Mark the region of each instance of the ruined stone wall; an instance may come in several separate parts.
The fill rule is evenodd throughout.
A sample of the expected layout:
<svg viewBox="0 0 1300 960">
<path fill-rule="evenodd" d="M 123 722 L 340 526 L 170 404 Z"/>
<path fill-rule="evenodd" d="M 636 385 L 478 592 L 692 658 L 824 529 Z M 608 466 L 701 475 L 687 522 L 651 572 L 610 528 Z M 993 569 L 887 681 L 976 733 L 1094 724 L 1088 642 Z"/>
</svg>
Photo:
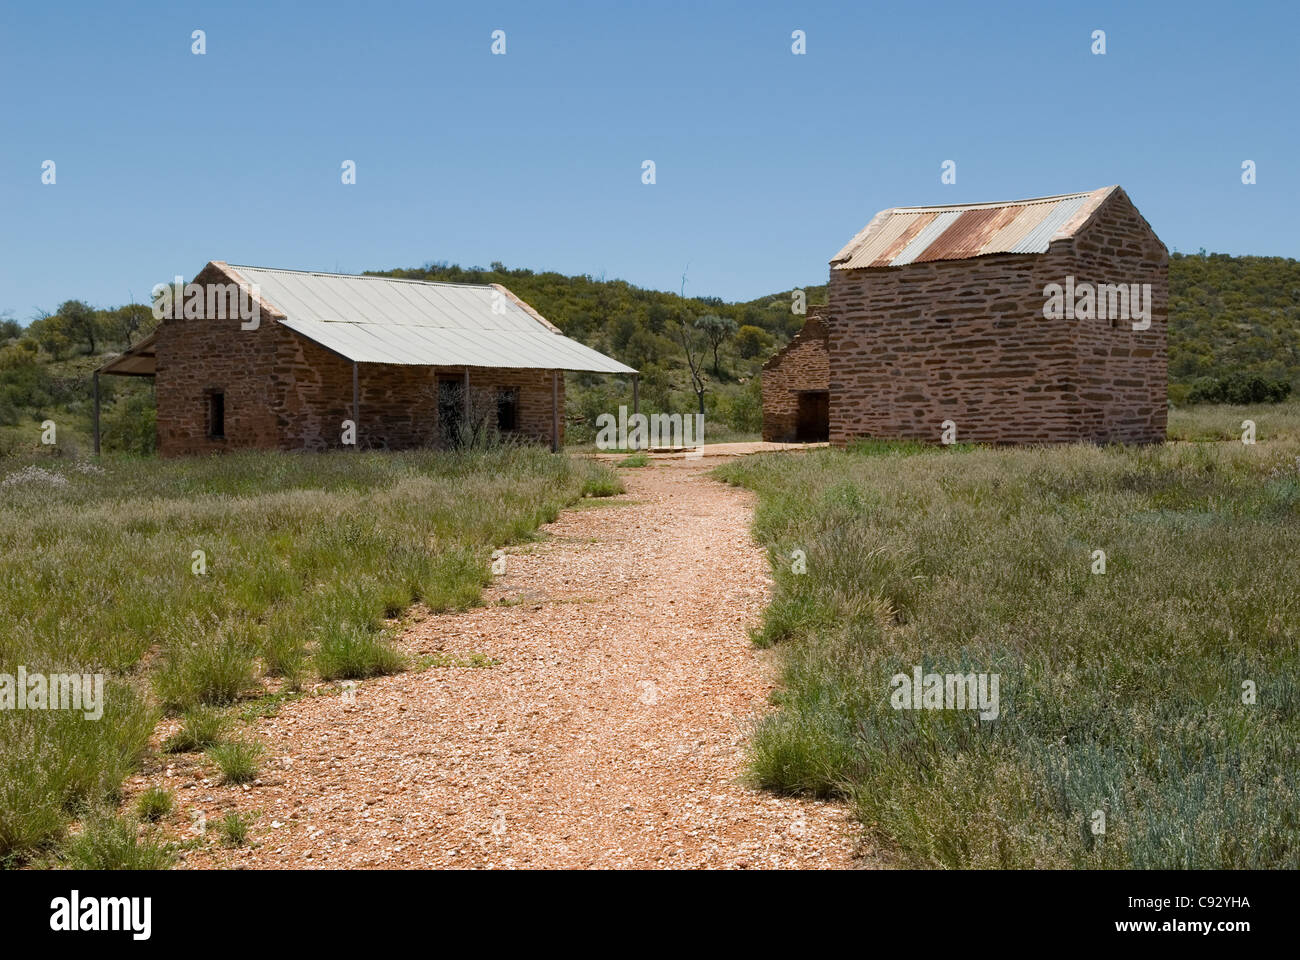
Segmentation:
<svg viewBox="0 0 1300 960">
<path fill-rule="evenodd" d="M 164 320 L 158 329 L 156 382 L 158 449 L 164 457 L 240 449 L 323 450 L 342 449 L 342 421 L 352 418 L 352 363 L 278 323 L 272 314 L 263 309 L 257 330 L 242 330 L 234 307 L 228 304 L 226 320 L 207 318 Z M 360 364 L 358 381 L 360 402 L 357 442 L 360 448 L 400 449 L 434 445 L 442 440 L 438 422 L 437 381 L 441 375 L 463 384 L 464 368 Z M 471 411 L 495 412 L 497 387 L 518 387 L 517 436 L 549 445 L 552 431 L 552 373 L 542 369 L 470 369 Z M 209 437 L 207 393 L 217 389 L 224 394 L 225 438 Z M 200 284 L 229 282 L 223 273 L 210 267 L 195 280 Z M 563 443 L 564 375 L 559 383 L 560 436 Z"/>
<path fill-rule="evenodd" d="M 763 415 L 762 440 L 774 442 L 793 442 L 796 437 L 798 410 L 798 390 L 828 390 L 830 378 L 825 327 L 821 315 L 826 306 L 809 306 L 804 326 L 784 347 L 764 364 L 761 375 Z"/>
</svg>

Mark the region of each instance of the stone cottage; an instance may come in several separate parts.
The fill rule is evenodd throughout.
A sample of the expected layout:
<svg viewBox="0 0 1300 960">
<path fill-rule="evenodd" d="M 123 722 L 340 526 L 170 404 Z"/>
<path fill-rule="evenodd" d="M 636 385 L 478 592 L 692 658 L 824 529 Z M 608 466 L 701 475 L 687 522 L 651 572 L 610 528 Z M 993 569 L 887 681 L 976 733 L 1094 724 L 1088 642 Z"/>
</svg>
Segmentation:
<svg viewBox="0 0 1300 960">
<path fill-rule="evenodd" d="M 1120 186 L 1087 192 L 1009 202 L 897 208 L 882 211 L 831 260 L 828 305 L 820 309 L 828 368 L 827 432 L 833 446 L 861 437 L 894 437 L 925 441 L 1149 443 L 1163 441 L 1166 432 L 1167 386 L 1168 251 Z M 789 390 L 775 377 L 770 392 L 764 371 L 764 415 L 774 420 L 773 439 L 789 429 Z"/>
<path fill-rule="evenodd" d="M 165 315 L 154 334 L 95 372 L 96 398 L 99 374 L 154 376 L 156 381 L 158 450 L 164 457 L 238 449 L 315 450 L 359 448 L 399 449 L 459 442 L 473 431 L 488 429 L 557 447 L 563 442 L 564 372 L 584 371 L 635 376 L 637 371 L 562 335 L 559 329 L 501 285 L 468 285 L 237 266 L 214 260 L 189 284 L 160 289 Z"/>
</svg>

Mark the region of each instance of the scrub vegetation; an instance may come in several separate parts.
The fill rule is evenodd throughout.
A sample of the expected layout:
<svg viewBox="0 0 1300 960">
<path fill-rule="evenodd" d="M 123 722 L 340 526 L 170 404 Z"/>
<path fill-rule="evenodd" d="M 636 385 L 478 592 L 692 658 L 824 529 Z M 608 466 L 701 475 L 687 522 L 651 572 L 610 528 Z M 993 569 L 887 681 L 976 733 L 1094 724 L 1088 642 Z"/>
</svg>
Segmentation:
<svg viewBox="0 0 1300 960">
<path fill-rule="evenodd" d="M 756 534 L 771 550 L 776 593 L 755 639 L 779 649 L 784 671 L 776 711 L 758 725 L 749 766 L 754 782 L 778 791 L 848 799 L 865 829 L 912 866 L 965 868 L 1300 868 L 1300 605 L 1293 561 L 1300 552 L 1300 412 L 1294 402 L 1277 407 L 1234 409 L 1176 417 L 1171 432 L 1219 442 L 1175 443 L 1153 448 L 943 448 L 879 442 L 801 455 L 775 454 L 735 461 L 718 469 L 720 478 L 758 491 Z M 920 667 L 927 673 L 1000 676 L 998 719 L 981 720 L 974 710 L 893 708 L 891 678 Z M 1259 425 L 1256 445 L 1239 442 L 1240 421 L 1250 415 Z M 1096 550 L 1106 554 L 1105 574 L 1094 572 Z"/>
<path fill-rule="evenodd" d="M 472 606 L 489 580 L 492 548 L 529 539 L 570 501 L 622 492 L 621 482 L 609 466 L 524 445 L 454 453 L 244 454 L 170 461 L 111 456 L 96 464 L 59 456 L 0 458 L 0 673 L 105 674 L 102 720 L 65 710 L 0 710 L 0 862 L 17 865 L 58 845 L 72 819 L 94 820 L 68 854 L 80 864 L 113 858 L 140 863 L 120 824 L 96 813 L 116 803 L 163 713 L 184 715 L 179 731 L 162 746 L 165 751 L 207 751 L 219 776 L 234 783 L 256 776 L 257 753 L 226 733 L 232 704 L 313 679 L 362 678 L 410 666 L 390 642 L 402 613 L 418 602 L 435 612 Z"/>
</svg>

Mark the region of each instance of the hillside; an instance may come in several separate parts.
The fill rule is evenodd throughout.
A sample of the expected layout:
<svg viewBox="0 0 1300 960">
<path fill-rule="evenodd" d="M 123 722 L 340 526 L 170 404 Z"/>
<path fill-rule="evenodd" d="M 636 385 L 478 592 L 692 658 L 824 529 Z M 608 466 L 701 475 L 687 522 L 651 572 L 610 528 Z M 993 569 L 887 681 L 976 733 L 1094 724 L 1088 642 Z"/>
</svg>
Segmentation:
<svg viewBox="0 0 1300 960">
<path fill-rule="evenodd" d="M 791 292 L 784 291 L 738 303 L 639 288 L 625 281 L 504 267 L 467 268 L 437 262 L 420 268 L 374 271 L 377 275 L 451 282 L 503 283 L 576 339 L 640 369 L 642 409 L 687 412 L 698 405 L 682 341 L 683 323 L 703 378 L 711 439 L 753 435 L 762 427 L 758 375 L 762 363 L 800 327 L 803 318 L 791 311 Z M 1181 404 L 1194 380 L 1204 376 L 1255 375 L 1300 385 L 1300 260 L 1272 257 L 1173 254 L 1170 263 L 1170 396 Z M 35 320 L 25 329 L 10 320 L 0 320 L 0 452 L 35 435 L 31 425 L 51 416 L 70 429 L 66 436 L 86 442 L 89 431 L 89 372 L 97 362 L 147 333 L 153 320 L 141 305 L 96 310 L 78 301 L 67 301 L 52 315 Z M 104 378 L 106 447 L 144 451 L 151 446 L 152 392 L 146 382 Z M 571 441 L 590 441 L 595 416 L 630 402 L 630 385 L 610 376 L 578 375 L 571 377 L 566 406 Z M 808 304 L 826 301 L 826 285 L 804 287 Z"/>
<path fill-rule="evenodd" d="M 714 439 L 734 434 L 755 435 L 761 430 L 761 407 L 757 375 L 763 361 L 801 327 L 804 318 L 792 312 L 789 291 L 740 304 L 709 297 L 683 297 L 674 293 L 639 288 L 625 281 L 509 268 L 497 262 L 486 268 L 466 268 L 440 263 L 417 268 L 370 272 L 376 275 L 445 282 L 501 283 L 563 329 L 565 334 L 639 369 L 642 409 L 688 413 L 698 407 L 680 334 L 685 320 L 695 348 L 702 352 L 708 429 Z M 619 380 L 595 375 L 572 375 L 569 382 L 567 402 L 570 439 L 580 443 L 591 438 L 590 425 L 599 413 L 616 410 L 619 403 L 630 404 L 630 388 Z M 721 318 L 716 370 L 712 345 L 695 324 L 706 317 Z"/>
</svg>

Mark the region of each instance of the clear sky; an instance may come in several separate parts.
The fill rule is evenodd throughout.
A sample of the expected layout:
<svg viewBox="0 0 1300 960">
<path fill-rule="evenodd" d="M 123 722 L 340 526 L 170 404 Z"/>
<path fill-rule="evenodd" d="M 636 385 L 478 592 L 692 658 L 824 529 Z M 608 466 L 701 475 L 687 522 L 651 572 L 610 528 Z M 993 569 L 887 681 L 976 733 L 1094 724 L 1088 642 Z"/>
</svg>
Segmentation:
<svg viewBox="0 0 1300 960">
<path fill-rule="evenodd" d="M 0 22 L 0 306 L 21 321 L 70 297 L 105 306 L 145 299 L 151 286 L 178 273 L 190 278 L 209 260 L 345 272 L 420 265 L 427 261 L 518 266 L 625 279 L 640 286 L 677 291 L 687 269 L 686 293 L 743 299 L 826 280 L 828 260 L 877 210 L 889 206 L 1010 199 L 1122 185 L 1171 250 L 1300 256 L 1299 5 L 1294 0 L 1247 3 L 733 3 L 383 3 L 38 3 L 3 0 Z M 1256 163 L 1257 184 L 1241 183 L 1242 161 Z M 943 161 L 956 162 L 956 184 L 940 183 Z M 806 55 L 792 54 L 793 30 L 806 32 Z M 206 31 L 206 54 L 191 53 L 195 29 Z M 490 52 L 497 29 L 506 31 L 506 55 Z M 1106 55 L 1090 52 L 1097 29 L 1106 31 Z M 641 183 L 645 159 L 656 163 L 656 184 Z M 345 160 L 356 163 L 356 184 L 340 182 Z M 55 184 L 41 183 L 46 160 L 55 161 Z"/>
</svg>

